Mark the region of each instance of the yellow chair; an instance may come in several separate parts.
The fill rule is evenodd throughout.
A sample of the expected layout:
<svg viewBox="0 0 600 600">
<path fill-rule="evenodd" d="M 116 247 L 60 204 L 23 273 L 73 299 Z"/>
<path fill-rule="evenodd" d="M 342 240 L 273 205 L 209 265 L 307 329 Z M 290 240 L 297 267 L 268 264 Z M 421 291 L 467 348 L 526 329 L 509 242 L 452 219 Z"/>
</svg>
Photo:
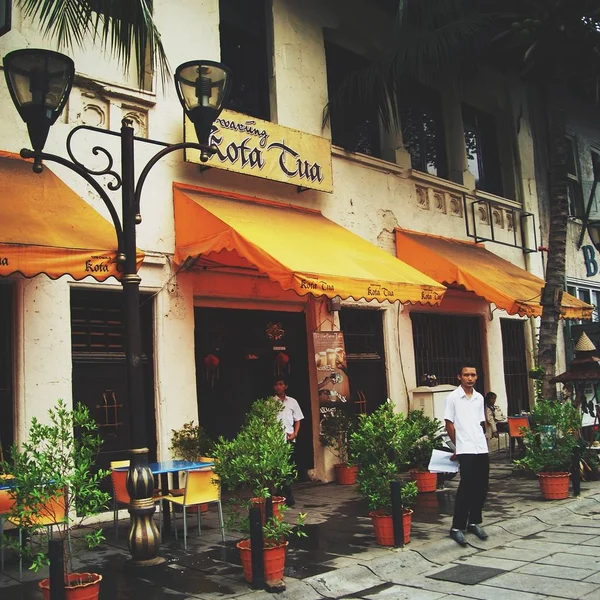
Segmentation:
<svg viewBox="0 0 600 600">
<path fill-rule="evenodd" d="M 15 501 L 11 494 L 9 489 L 2 489 L 0 492 L 0 560 L 1 570 L 4 571 L 4 546 L 3 542 L 4 538 L 4 527 L 5 515 L 9 514 Z M 4 478 L 0 478 L 0 485 Z"/>
<path fill-rule="evenodd" d="M 115 539 L 118 540 L 118 511 L 120 506 L 124 506 L 128 507 L 130 503 L 130 497 L 126 485 L 128 471 L 124 470 L 115 470 L 119 468 L 129 467 L 131 461 L 127 460 L 113 461 L 110 463 L 111 475 L 111 479 L 113 491 L 113 519 L 115 531 Z M 160 512 L 160 502 L 164 496 L 158 492 L 153 494 L 154 503 L 158 503 Z M 159 518 L 159 524 L 160 534 L 162 538 L 162 519 Z"/>
<path fill-rule="evenodd" d="M 184 491 L 182 496 L 176 496 L 172 495 L 164 496 L 164 500 L 181 507 L 183 515 L 184 545 L 184 549 L 187 550 L 187 515 L 186 511 L 187 507 L 196 506 L 196 505 L 216 503 L 218 508 L 218 514 L 222 540 L 225 541 L 225 536 L 223 515 L 220 494 L 220 485 L 211 468 L 205 468 L 203 469 L 186 471 L 186 481 Z M 201 534 L 201 524 L 200 509 L 197 512 L 197 519 L 198 533 Z M 177 535 L 176 512 L 174 511 L 175 534 L 177 540 Z"/>
<path fill-rule="evenodd" d="M 9 516 L 8 521 L 18 527 L 19 537 L 19 547 L 22 547 L 23 540 L 22 535 L 24 529 L 43 527 L 47 527 L 51 538 L 53 531 L 53 526 L 64 522 L 66 517 L 65 506 L 65 490 L 57 490 L 56 495 L 51 497 L 46 503 L 35 506 L 26 522 Z M 19 556 L 19 577 L 22 578 L 22 555 Z M 67 544 L 70 550 L 70 534 L 67 530 Z"/>
</svg>

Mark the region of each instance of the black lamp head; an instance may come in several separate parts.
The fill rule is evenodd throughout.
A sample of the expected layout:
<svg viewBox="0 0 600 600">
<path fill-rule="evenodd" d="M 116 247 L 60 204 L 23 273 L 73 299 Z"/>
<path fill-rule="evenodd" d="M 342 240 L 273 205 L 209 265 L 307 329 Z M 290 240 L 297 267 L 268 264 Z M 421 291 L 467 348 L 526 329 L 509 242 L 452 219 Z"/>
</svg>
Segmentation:
<svg viewBox="0 0 600 600">
<path fill-rule="evenodd" d="M 27 125 L 30 138 L 34 150 L 39 153 L 43 150 L 50 127 L 58 118 L 66 103 L 73 84 L 75 69 L 72 59 L 62 54 L 53 51 L 41 49 L 22 49 L 11 52 L 4 57 L 4 67 L 7 84 L 11 97 L 22 119 Z"/>
<path fill-rule="evenodd" d="M 220 63 L 211 61 L 198 60 L 184 63 L 176 69 L 175 78 L 176 90 L 183 109 L 194 125 L 199 143 L 207 146 L 213 123 L 220 113 L 227 98 L 231 87 L 231 73 L 229 69 Z"/>
</svg>

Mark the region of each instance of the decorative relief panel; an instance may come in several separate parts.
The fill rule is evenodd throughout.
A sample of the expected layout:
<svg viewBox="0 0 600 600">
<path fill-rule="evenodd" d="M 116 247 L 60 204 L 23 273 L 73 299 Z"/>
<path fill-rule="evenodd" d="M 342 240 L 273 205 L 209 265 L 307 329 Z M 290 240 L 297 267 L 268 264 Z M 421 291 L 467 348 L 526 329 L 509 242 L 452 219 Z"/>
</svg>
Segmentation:
<svg viewBox="0 0 600 600">
<path fill-rule="evenodd" d="M 463 213 L 463 207 L 462 198 L 455 196 L 449 196 L 449 214 L 458 217 L 462 217 Z"/>
<path fill-rule="evenodd" d="M 443 192 L 433 191 L 433 201 L 434 209 L 439 212 L 446 213 L 446 205 L 445 196 Z"/>
<path fill-rule="evenodd" d="M 494 227 L 499 228 L 504 228 L 504 217 L 502 209 L 498 208 L 493 208 L 492 211 L 492 222 Z"/>
<path fill-rule="evenodd" d="M 488 210 L 486 206 L 479 205 L 477 208 L 478 217 L 480 221 L 481 222 L 487 224 L 489 223 L 489 215 Z"/>
<path fill-rule="evenodd" d="M 430 206 L 427 188 L 416 186 L 417 203 L 419 207 L 424 209 L 429 210 Z"/>
<path fill-rule="evenodd" d="M 147 137 L 147 133 L 148 127 L 147 128 L 148 115 L 147 111 L 135 108 L 133 109 L 124 106 L 122 118 L 130 120 L 136 136 L 143 137 Z"/>
<path fill-rule="evenodd" d="M 505 214 L 506 219 L 506 223 L 508 231 L 514 231 L 515 227 L 514 219 L 514 215 L 513 211 L 507 210 Z"/>
<path fill-rule="evenodd" d="M 110 103 L 105 99 L 93 91 L 82 89 L 80 97 L 80 105 L 77 110 L 75 119 L 77 124 L 83 125 L 87 125 L 104 129 L 109 129 L 109 119 Z"/>
</svg>

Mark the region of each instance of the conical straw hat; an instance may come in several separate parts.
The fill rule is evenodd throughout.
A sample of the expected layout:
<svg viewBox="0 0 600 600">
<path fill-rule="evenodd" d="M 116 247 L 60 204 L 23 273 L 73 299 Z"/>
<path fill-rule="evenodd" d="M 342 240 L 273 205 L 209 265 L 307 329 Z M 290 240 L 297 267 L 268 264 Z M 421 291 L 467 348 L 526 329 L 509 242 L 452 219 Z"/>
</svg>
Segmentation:
<svg viewBox="0 0 600 600">
<path fill-rule="evenodd" d="M 584 331 L 580 337 L 575 347 L 575 351 L 580 352 L 585 352 L 597 350 L 595 346 Z"/>
</svg>

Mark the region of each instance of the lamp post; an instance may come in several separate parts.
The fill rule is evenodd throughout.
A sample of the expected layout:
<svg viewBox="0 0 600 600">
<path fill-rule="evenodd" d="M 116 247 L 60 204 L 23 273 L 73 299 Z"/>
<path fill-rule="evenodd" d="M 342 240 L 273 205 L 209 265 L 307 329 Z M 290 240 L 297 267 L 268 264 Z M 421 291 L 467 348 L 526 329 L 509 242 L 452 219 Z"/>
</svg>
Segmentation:
<svg viewBox="0 0 600 600">
<path fill-rule="evenodd" d="M 129 121 L 124 118 L 120 133 L 85 125 L 74 127 L 65 141 L 70 159 L 43 152 L 50 126 L 56 121 L 66 103 L 73 83 L 75 68 L 70 58 L 59 53 L 41 49 L 25 49 L 12 52 L 4 57 L 5 76 L 11 97 L 20 115 L 27 125 L 33 150 L 21 149 L 22 158 L 33 159 L 33 172 L 42 173 L 44 160 L 55 162 L 75 172 L 93 187 L 109 210 L 117 237 L 117 261 L 121 266 L 125 321 L 127 390 L 130 410 L 131 459 L 127 485 L 130 498 L 130 516 L 129 547 L 131 554 L 130 564 L 137 566 L 152 566 L 164 561 L 158 554 L 160 543 L 158 530 L 153 521 L 155 506 L 152 499 L 154 484 L 148 461 L 143 374 L 141 355 L 141 335 L 139 301 L 140 278 L 136 269 L 136 224 L 141 223 L 140 198 L 144 183 L 152 167 L 164 156 L 180 149 L 199 149 L 201 158 L 204 163 L 214 151 L 208 144 L 208 138 L 214 121 L 219 114 L 230 90 L 231 74 L 225 66 L 211 61 L 189 61 L 176 69 L 175 82 L 179 99 L 186 114 L 194 123 L 199 143 L 168 144 L 160 141 L 136 137 Z M 119 137 L 121 142 L 121 174 L 113 170 L 113 158 L 107 149 L 96 146 L 93 153 L 107 157 L 108 166 L 101 170 L 92 170 L 76 159 L 71 148 L 72 136 L 81 129 Z M 164 146 L 145 164 L 136 183 L 134 172 L 134 141 Z M 121 189 L 122 215 L 120 219 L 110 197 L 95 177 L 107 175 L 114 179 L 106 185 L 110 191 Z"/>
</svg>

